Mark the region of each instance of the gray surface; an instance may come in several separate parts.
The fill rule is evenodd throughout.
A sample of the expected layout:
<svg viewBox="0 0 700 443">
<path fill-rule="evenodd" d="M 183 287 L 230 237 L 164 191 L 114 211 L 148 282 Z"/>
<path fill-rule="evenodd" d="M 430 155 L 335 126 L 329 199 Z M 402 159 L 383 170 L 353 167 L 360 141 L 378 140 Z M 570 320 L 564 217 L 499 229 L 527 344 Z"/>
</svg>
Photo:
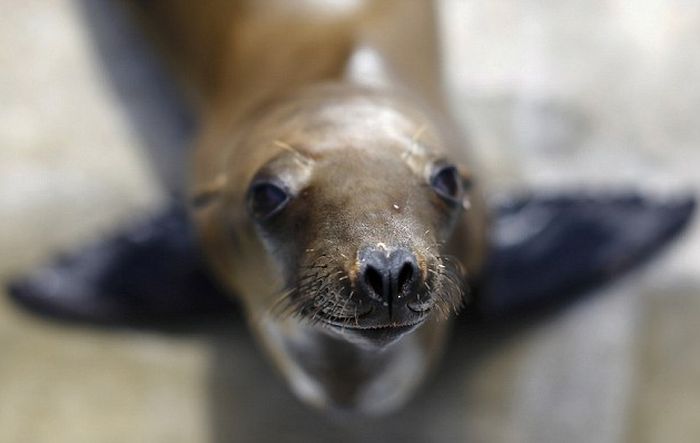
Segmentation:
<svg viewBox="0 0 700 443">
<path fill-rule="evenodd" d="M 168 331 L 96 330 L 46 322 L 26 314 L 0 298 L 0 442 L 408 441 L 455 442 L 700 442 L 700 229 L 698 224 L 659 260 L 565 311 L 533 323 L 460 332 L 438 373 L 406 410 L 381 420 L 341 423 L 321 416 L 296 403 L 263 359 L 238 318 L 219 324 Z M 699 185 L 700 100 L 700 5 L 680 0 L 559 0 L 478 2 L 446 0 L 443 17 L 448 70 L 456 112 L 471 134 L 493 193 L 532 184 L 543 187 L 589 185 L 599 189 L 625 185 L 660 192 Z M 182 147 L 184 117 L 167 112 L 171 93 L 142 65 L 128 33 L 118 32 L 120 19 L 100 1 L 0 0 L 0 249 L 0 280 L 31 267 L 54 252 L 94 238 L 130 216 L 158 204 L 164 196 L 160 183 L 173 181 L 152 161 L 160 151 Z"/>
</svg>

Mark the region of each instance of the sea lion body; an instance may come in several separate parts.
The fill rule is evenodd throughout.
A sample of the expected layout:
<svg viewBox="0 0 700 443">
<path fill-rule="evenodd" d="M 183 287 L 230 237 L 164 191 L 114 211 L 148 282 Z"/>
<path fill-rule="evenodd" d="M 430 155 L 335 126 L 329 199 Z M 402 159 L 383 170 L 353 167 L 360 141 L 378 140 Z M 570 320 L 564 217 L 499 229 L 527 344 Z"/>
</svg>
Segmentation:
<svg viewBox="0 0 700 443">
<path fill-rule="evenodd" d="M 362 412 L 382 412 L 396 407 L 409 397 L 441 350 L 450 316 L 461 306 L 466 274 L 477 275 L 485 256 L 486 215 L 474 176 L 466 161 L 465 148 L 443 105 L 431 2 L 335 2 L 299 1 L 237 1 L 221 9 L 217 2 L 198 3 L 196 14 L 177 2 L 174 7 L 147 11 L 154 22 L 172 24 L 164 39 L 181 44 L 193 61 L 178 60 L 191 87 L 198 94 L 203 124 L 195 152 L 191 185 L 192 211 L 206 256 L 220 281 L 243 301 L 253 330 L 296 393 L 306 401 L 320 407 Z M 415 257 L 423 298 L 439 292 L 446 299 L 409 320 L 397 320 L 392 314 L 357 300 L 364 259 L 359 256 L 367 249 L 383 248 L 387 258 L 399 250 Z M 295 199 L 274 226 L 258 223 L 250 217 L 249 189 L 259 176 L 274 176 Z M 469 187 L 456 209 L 443 202 L 430 187 L 431 173 L 438 162 L 457 162 Z M 445 273 L 447 254 L 454 257 L 455 276 Z M 300 296 L 295 289 L 315 281 L 316 286 Z M 308 270 L 321 267 L 334 270 L 323 275 Z M 362 328 L 361 338 L 347 331 Z"/>
<path fill-rule="evenodd" d="M 132 1 L 164 47 L 200 112 L 201 129 L 193 156 L 187 207 L 177 198 L 165 210 L 9 282 L 9 295 L 26 307 L 49 316 L 95 323 L 144 325 L 228 311 L 232 295 L 241 300 L 254 333 L 298 397 L 329 412 L 384 413 L 408 400 L 441 352 L 450 320 L 466 299 L 470 319 L 502 319 L 520 312 L 560 305 L 638 265 L 664 247 L 687 226 L 696 206 L 693 196 L 661 200 L 630 193 L 525 194 L 503 201 L 491 201 L 488 217 L 474 169 L 442 99 L 431 2 L 402 0 L 363 1 L 211 0 L 196 3 L 186 0 Z M 479 278 L 476 298 L 467 289 Z"/>
<path fill-rule="evenodd" d="M 376 411 L 400 403 L 427 369 L 428 363 L 438 354 L 447 322 L 431 321 L 382 352 L 349 342 L 347 338 L 329 337 L 326 329 L 308 325 L 309 318 L 276 316 L 273 310 L 283 288 L 291 287 L 299 279 L 310 278 L 298 270 L 315 265 L 319 260 L 338 269 L 336 278 L 356 272 L 358 252 L 367 245 L 409 245 L 423 259 L 425 254 L 439 255 L 455 238 L 472 240 L 454 247 L 463 268 L 476 273 L 483 254 L 483 221 L 475 209 L 459 210 L 444 222 L 437 198 L 427 185 L 430 162 L 447 154 L 427 143 L 444 144 L 423 116 L 394 96 L 342 84 L 311 88 L 279 104 L 254 123 L 230 152 L 234 165 L 223 164 L 223 196 L 208 196 L 209 201 L 195 211 L 206 250 L 221 280 L 244 300 L 251 324 L 299 394 L 317 404 Z M 281 171 L 297 196 L 296 206 L 287 210 L 296 212 L 280 233 L 276 227 L 271 238 L 250 220 L 245 202 L 246 191 L 254 176 L 267 168 Z M 305 364 L 322 360 L 325 374 Z M 393 389 L 375 387 L 380 377 L 384 384 L 396 384 Z M 350 374 L 349 360 L 355 360 L 357 374 Z M 415 140 L 416 130 L 424 130 L 422 140 Z M 310 393 L 309 386 L 326 384 Z M 377 398 L 368 402 L 361 399 L 373 395 Z M 405 361 L 409 353 L 413 356 L 410 365 Z M 348 302 L 337 300 L 339 307 Z"/>
</svg>

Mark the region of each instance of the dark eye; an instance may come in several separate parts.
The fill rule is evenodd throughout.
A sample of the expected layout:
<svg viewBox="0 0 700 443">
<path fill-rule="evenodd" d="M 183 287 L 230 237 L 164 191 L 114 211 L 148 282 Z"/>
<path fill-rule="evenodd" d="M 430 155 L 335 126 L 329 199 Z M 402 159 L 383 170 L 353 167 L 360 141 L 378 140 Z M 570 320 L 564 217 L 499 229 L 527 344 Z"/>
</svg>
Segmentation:
<svg viewBox="0 0 700 443">
<path fill-rule="evenodd" d="M 263 220 L 267 219 L 281 211 L 286 205 L 290 199 L 288 192 L 278 185 L 268 182 L 260 182 L 252 185 L 248 194 L 248 202 L 249 210 L 253 217 L 259 220 Z"/>
<path fill-rule="evenodd" d="M 463 189 L 461 176 L 459 174 L 456 167 L 451 165 L 444 165 L 436 168 L 436 169 L 431 178 L 431 185 L 437 194 L 449 201 L 458 204 L 461 198 Z"/>
</svg>

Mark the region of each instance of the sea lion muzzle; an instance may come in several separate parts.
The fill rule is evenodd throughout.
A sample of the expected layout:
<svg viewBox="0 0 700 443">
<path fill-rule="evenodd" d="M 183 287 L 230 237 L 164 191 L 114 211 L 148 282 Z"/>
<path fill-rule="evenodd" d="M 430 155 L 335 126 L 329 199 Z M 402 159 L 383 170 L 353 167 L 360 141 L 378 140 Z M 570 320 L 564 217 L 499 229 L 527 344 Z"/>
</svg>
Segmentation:
<svg viewBox="0 0 700 443">
<path fill-rule="evenodd" d="M 429 317 L 432 296 L 427 292 L 420 291 L 424 281 L 415 254 L 406 247 L 391 249 L 376 246 L 363 248 L 358 255 L 358 272 L 355 277 L 353 285 L 358 304 L 367 307 L 366 312 L 352 323 L 331 324 L 346 332 L 361 337 L 374 344 L 385 345 L 399 338 L 404 334 L 411 331 Z"/>
</svg>

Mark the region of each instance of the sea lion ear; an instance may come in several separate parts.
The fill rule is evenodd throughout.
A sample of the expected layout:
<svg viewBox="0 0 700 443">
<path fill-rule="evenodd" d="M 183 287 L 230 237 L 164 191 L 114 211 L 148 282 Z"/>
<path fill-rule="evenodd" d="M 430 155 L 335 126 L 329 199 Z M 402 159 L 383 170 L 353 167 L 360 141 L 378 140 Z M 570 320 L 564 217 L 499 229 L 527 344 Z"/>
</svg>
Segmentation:
<svg viewBox="0 0 700 443">
<path fill-rule="evenodd" d="M 462 164 L 458 164 L 456 167 L 459 174 L 462 180 L 462 188 L 465 192 L 469 192 L 474 186 L 473 180 L 473 176 L 470 170 L 466 166 Z"/>
<path fill-rule="evenodd" d="M 189 202 L 191 207 L 195 210 L 203 209 L 208 207 L 219 199 L 223 193 L 223 191 L 228 181 L 228 177 L 224 174 L 220 174 L 212 180 L 197 187 L 190 197 Z"/>
<path fill-rule="evenodd" d="M 470 170 L 462 165 L 458 165 L 458 170 L 459 174 L 462 179 L 462 188 L 463 192 L 462 199 L 462 207 L 464 210 L 468 210 L 472 208 L 472 200 L 474 185 L 474 180 Z"/>
</svg>

